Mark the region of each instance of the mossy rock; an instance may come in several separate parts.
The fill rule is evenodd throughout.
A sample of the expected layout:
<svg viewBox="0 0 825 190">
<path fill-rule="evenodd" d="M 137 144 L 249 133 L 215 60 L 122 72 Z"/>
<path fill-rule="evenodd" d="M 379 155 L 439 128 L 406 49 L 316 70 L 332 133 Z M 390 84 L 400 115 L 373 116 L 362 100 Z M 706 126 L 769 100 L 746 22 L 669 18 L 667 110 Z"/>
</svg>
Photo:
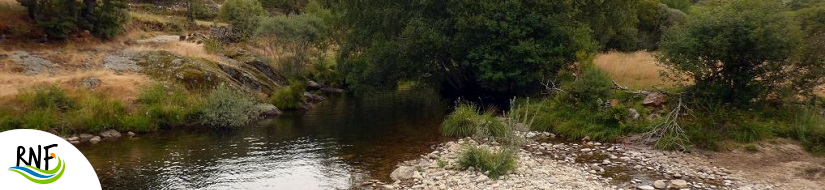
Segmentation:
<svg viewBox="0 0 825 190">
<path fill-rule="evenodd" d="M 229 63 L 220 63 L 200 58 L 194 58 L 181 56 L 167 51 L 153 51 L 151 52 L 143 52 L 133 58 L 141 68 L 141 72 L 159 80 L 176 82 L 184 85 L 187 89 L 201 91 L 206 90 L 210 90 L 221 83 L 226 83 L 232 86 L 243 87 L 248 91 L 255 92 L 270 93 L 282 85 L 277 82 L 268 78 L 266 74 L 262 73 L 254 67 L 239 62 L 227 61 Z"/>
</svg>

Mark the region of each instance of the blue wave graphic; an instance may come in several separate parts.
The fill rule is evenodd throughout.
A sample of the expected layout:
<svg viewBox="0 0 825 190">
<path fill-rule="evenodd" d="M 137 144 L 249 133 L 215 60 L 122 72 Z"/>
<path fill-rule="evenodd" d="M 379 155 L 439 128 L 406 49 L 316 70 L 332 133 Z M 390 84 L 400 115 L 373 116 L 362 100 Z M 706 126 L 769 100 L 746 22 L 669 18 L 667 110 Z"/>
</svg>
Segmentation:
<svg viewBox="0 0 825 190">
<path fill-rule="evenodd" d="M 11 167 L 8 169 L 13 169 L 22 171 L 32 176 L 34 176 L 40 178 L 49 178 L 55 175 L 55 174 L 48 175 L 44 175 L 34 171 L 28 168 L 24 167 L 17 166 L 15 167 Z"/>
</svg>

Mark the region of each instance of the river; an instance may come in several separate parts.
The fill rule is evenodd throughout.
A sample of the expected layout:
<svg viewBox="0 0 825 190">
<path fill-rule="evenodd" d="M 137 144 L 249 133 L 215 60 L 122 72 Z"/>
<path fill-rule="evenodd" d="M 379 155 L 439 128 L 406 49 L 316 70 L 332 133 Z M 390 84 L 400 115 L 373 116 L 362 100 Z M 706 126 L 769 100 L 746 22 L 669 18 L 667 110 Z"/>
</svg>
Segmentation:
<svg viewBox="0 0 825 190">
<path fill-rule="evenodd" d="M 302 113 L 288 113 L 271 120 L 265 120 L 255 125 L 233 129 L 217 129 L 202 127 L 191 127 L 161 130 L 161 132 L 140 135 L 134 139 L 126 139 L 92 145 L 77 145 L 95 169 L 104 189 L 347 189 L 358 186 L 362 182 L 373 179 L 389 181 L 389 175 L 398 162 L 415 158 L 432 150 L 432 146 L 450 139 L 440 136 L 438 129 L 449 103 L 430 90 L 400 90 L 393 92 L 379 93 L 361 96 L 343 95 L 329 96 L 327 100 Z"/>
</svg>

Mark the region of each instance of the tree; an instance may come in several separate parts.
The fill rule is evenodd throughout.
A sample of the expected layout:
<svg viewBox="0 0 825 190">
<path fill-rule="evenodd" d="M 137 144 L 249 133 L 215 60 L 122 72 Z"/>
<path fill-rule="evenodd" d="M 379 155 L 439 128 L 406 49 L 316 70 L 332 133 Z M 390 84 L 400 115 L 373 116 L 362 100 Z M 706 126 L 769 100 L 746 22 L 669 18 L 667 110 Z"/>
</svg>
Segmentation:
<svg viewBox="0 0 825 190">
<path fill-rule="evenodd" d="M 262 8 L 261 3 L 256 0 L 228 0 L 224 2 L 219 13 L 219 16 L 230 24 L 230 26 L 236 29 L 240 32 L 239 38 L 242 40 L 252 35 L 256 30 L 262 16 L 266 16 L 266 11 Z"/>
<path fill-rule="evenodd" d="M 692 77 L 694 84 L 691 88 L 691 92 L 698 97 L 718 101 L 743 104 L 749 103 L 754 99 L 763 99 L 774 93 L 790 79 L 796 77 L 796 71 L 804 68 L 797 68 L 802 65 L 794 64 L 791 59 L 800 41 L 800 32 L 779 0 L 731 0 L 727 1 L 713 2 L 706 5 L 692 8 L 691 17 L 684 25 L 672 27 L 667 32 L 661 46 L 660 62 L 674 71 L 678 75 Z"/>
<path fill-rule="evenodd" d="M 551 78 L 559 70 L 575 62 L 577 53 L 586 54 L 594 50 L 589 28 L 575 20 L 576 12 L 573 0 L 559 1 L 544 0 L 532 1 L 506 0 L 396 1 L 364 0 L 337 4 L 333 6 L 344 12 L 342 20 L 347 27 L 339 58 L 339 69 L 346 75 L 346 79 L 351 88 L 392 88 L 401 80 L 418 81 L 427 84 L 442 85 L 444 90 L 474 94 L 510 94 L 530 92 L 537 89 L 542 78 Z"/>
<path fill-rule="evenodd" d="M 63 39 L 68 37 L 71 33 L 83 30 L 90 30 L 95 36 L 106 39 L 111 38 L 122 31 L 121 25 L 127 22 L 129 17 L 126 7 L 126 3 L 122 0 L 104 0 L 100 1 L 88 0 L 83 0 L 82 4 L 74 0 L 18 0 L 21 4 L 28 9 L 28 15 L 36 24 L 44 29 L 49 38 L 58 39 Z"/>
<path fill-rule="evenodd" d="M 796 20 L 799 21 L 804 37 L 804 45 L 802 50 L 799 54 L 798 60 L 799 67 L 804 69 L 795 70 L 797 78 L 794 82 L 796 88 L 796 92 L 804 95 L 813 96 L 813 88 L 825 83 L 825 4 L 820 5 L 802 9 L 796 11 Z"/>
<path fill-rule="evenodd" d="M 277 16 L 263 19 L 256 33 L 260 36 L 264 36 L 265 42 L 271 48 L 269 54 L 283 66 L 280 70 L 290 77 L 295 77 L 301 74 L 303 67 L 311 64 L 311 58 L 321 57 L 326 49 L 325 45 L 327 25 L 322 19 L 312 14 L 300 14 L 302 15 L 284 16 Z"/>
</svg>

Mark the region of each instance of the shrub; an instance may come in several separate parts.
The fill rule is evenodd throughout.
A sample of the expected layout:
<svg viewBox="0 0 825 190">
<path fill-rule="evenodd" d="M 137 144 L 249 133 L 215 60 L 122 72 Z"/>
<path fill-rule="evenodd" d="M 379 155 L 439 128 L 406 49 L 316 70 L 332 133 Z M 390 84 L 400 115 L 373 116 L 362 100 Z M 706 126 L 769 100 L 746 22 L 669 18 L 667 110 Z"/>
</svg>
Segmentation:
<svg viewBox="0 0 825 190">
<path fill-rule="evenodd" d="M 163 127 L 173 127 L 183 125 L 188 121 L 192 121 L 197 120 L 200 115 L 202 108 L 197 97 L 186 93 L 180 86 L 157 83 L 147 88 L 141 92 L 137 101 L 137 110 L 134 114 L 122 118 L 123 128 L 138 131 L 153 131 Z"/>
<path fill-rule="evenodd" d="M 291 81 L 289 86 L 285 87 L 274 92 L 270 100 L 271 103 L 280 109 L 287 110 L 295 110 L 301 108 L 305 101 L 305 99 L 303 95 L 304 91 L 304 85 L 297 81 Z"/>
<path fill-rule="evenodd" d="M 797 77 L 796 73 L 807 69 L 804 64 L 795 64 L 791 59 L 801 40 L 800 30 L 788 16 L 784 7 L 780 1 L 729 0 L 731 1 L 713 1 L 704 6 L 692 7 L 691 18 L 685 24 L 673 27 L 668 30 L 661 44 L 661 54 L 659 60 L 675 73 L 674 77 L 690 76 L 695 84 L 688 90 L 698 98 L 744 105 L 751 103 L 753 99 L 761 100 L 766 98 Z"/>
<path fill-rule="evenodd" d="M 234 28 L 240 31 L 240 39 L 244 40 L 256 31 L 260 18 L 266 15 L 266 11 L 262 8 L 261 3 L 257 0 L 226 0 L 223 4 L 218 16 L 226 21 Z"/>
<path fill-rule="evenodd" d="M 126 1 L 120 0 L 83 1 L 82 5 L 79 1 L 35 0 L 18 0 L 21 4 L 28 9 L 28 16 L 39 26 L 44 29 L 49 38 L 60 39 L 66 38 L 73 32 L 84 30 L 90 30 L 95 36 L 106 39 L 110 38 L 122 31 L 121 25 L 128 21 L 129 14 L 126 8 Z"/>
<path fill-rule="evenodd" d="M 471 167 L 475 168 L 487 174 L 488 177 L 496 179 L 500 176 L 508 174 L 515 169 L 517 165 L 516 160 L 516 152 L 509 149 L 502 149 L 495 152 L 473 145 L 471 145 L 466 147 L 460 154 L 458 162 L 460 169 L 467 169 Z"/>
<path fill-rule="evenodd" d="M 239 93 L 222 83 L 215 88 L 206 98 L 204 103 L 203 112 L 200 118 L 203 125 L 217 127 L 237 127 L 245 125 L 256 119 L 259 114 L 255 108 L 256 102 L 251 98 Z"/>
<path fill-rule="evenodd" d="M 76 104 L 74 100 L 68 97 L 64 91 L 55 85 L 52 85 L 47 87 L 40 87 L 36 88 L 32 91 L 25 91 L 19 94 L 17 98 L 22 101 L 29 105 L 34 109 L 57 109 L 64 110 L 76 108 Z"/>
<path fill-rule="evenodd" d="M 208 39 L 204 40 L 204 47 L 207 53 L 218 54 L 222 52 L 223 52 L 224 48 L 223 49 L 223 44 L 221 44 L 221 42 L 215 39 Z"/>
</svg>

